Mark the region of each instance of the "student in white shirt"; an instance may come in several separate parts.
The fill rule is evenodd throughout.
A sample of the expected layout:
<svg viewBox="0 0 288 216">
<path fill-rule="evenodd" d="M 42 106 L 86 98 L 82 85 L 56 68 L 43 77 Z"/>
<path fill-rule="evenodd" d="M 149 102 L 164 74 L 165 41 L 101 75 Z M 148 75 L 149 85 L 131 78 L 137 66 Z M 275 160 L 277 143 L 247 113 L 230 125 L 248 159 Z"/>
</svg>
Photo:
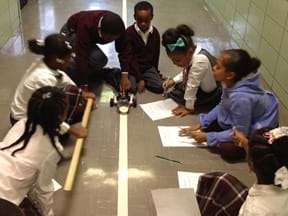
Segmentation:
<svg viewBox="0 0 288 216">
<path fill-rule="evenodd" d="M 251 136 L 248 142 L 244 134 L 238 131 L 235 131 L 234 135 L 236 139 L 240 140 L 239 144 L 246 149 L 248 153 L 248 163 L 250 168 L 256 175 L 257 181 L 249 190 L 248 195 L 239 212 L 239 216 L 265 216 L 274 215 L 281 216 L 288 215 L 288 140 L 288 127 L 281 127 L 274 129 L 264 128 L 257 131 Z"/>
<path fill-rule="evenodd" d="M 215 63 L 215 57 L 210 54 L 209 52 L 197 45 L 195 45 L 192 39 L 194 32 L 191 28 L 183 24 L 177 27 L 166 30 L 162 36 L 162 44 L 165 48 L 168 56 L 174 64 L 184 69 L 183 72 L 180 73 L 172 79 L 164 81 L 163 86 L 164 90 L 174 86 L 174 89 L 167 95 L 180 105 L 171 111 L 175 114 L 183 116 L 190 113 L 194 113 L 198 109 L 209 106 L 212 108 L 220 101 L 221 93 L 221 88 L 217 85 L 212 72 L 212 68 Z"/>
<path fill-rule="evenodd" d="M 74 89 L 66 92 L 69 97 L 69 103 L 68 124 L 79 121 L 79 112 L 83 114 L 85 107 L 82 99 L 92 98 L 95 99 L 95 94 L 91 92 L 83 91 L 79 88 L 75 84 L 64 71 L 65 71 L 72 61 L 72 50 L 70 44 L 66 40 L 64 36 L 60 34 L 52 34 L 47 36 L 43 42 L 35 39 L 29 41 L 29 48 L 33 53 L 44 56 L 43 58 L 35 62 L 29 67 L 17 88 L 11 106 L 11 110 L 10 119 L 12 124 L 21 119 L 26 117 L 27 105 L 29 99 L 34 91 L 45 86 L 56 86 L 62 88 L 66 91 L 66 89 Z M 79 137 L 84 137 L 88 134 L 85 128 L 71 128 L 67 123 L 63 123 L 62 127 L 62 133 L 65 133 L 68 129 L 73 134 Z M 71 99 L 73 97 L 76 99 Z"/>
<path fill-rule="evenodd" d="M 20 120 L 11 128 L 0 144 L 0 162 L 1 166 L 0 173 L 0 198 L 7 200 L 17 205 L 21 203 L 26 195 L 32 201 L 43 216 L 54 216 L 52 208 L 53 200 L 53 189 L 52 179 L 59 160 L 62 156 L 63 147 L 58 139 L 60 125 L 66 117 L 68 108 L 68 103 L 66 95 L 61 89 L 54 87 L 46 86 L 35 91 L 32 95 L 28 103 L 27 113 L 27 117 Z"/>
<path fill-rule="evenodd" d="M 227 215 L 235 215 L 237 211 L 239 216 L 284 216 L 288 215 L 288 131 L 288 127 L 280 127 L 275 129 L 263 128 L 255 131 L 248 140 L 245 134 L 235 129 L 232 135 L 236 145 L 242 147 L 247 151 L 248 159 L 248 164 L 251 171 L 255 173 L 257 179 L 255 184 L 249 190 L 247 196 L 246 189 L 241 182 L 233 180 L 229 174 L 225 174 L 221 176 L 221 180 L 225 184 L 219 184 L 218 176 L 212 173 L 204 174 L 200 179 L 197 191 L 197 197 L 201 212 L 203 215 L 213 208 L 215 215 L 223 215 L 219 212 L 235 212 L 232 214 L 224 214 Z M 230 192 L 234 193 L 233 197 Z"/>
</svg>

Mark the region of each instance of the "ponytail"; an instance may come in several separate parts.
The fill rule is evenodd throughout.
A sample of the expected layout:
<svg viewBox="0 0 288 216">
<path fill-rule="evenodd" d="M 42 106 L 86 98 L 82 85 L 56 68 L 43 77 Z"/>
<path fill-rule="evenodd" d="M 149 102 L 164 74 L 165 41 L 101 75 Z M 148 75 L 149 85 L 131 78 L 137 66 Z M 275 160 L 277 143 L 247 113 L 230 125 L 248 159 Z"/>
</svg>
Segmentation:
<svg viewBox="0 0 288 216">
<path fill-rule="evenodd" d="M 44 41 L 42 41 L 35 39 L 30 39 L 32 40 L 28 40 L 28 46 L 30 51 L 35 54 L 41 55 L 45 55 L 45 48 Z"/>
<path fill-rule="evenodd" d="M 28 46 L 31 52 L 32 52 L 39 55 L 43 55 L 46 57 L 51 56 L 55 56 L 59 58 L 63 58 L 69 55 L 71 55 L 72 51 L 72 47 L 70 43 L 66 40 L 65 36 L 61 34 L 51 34 L 46 37 L 44 41 L 35 39 L 28 40 Z"/>
<path fill-rule="evenodd" d="M 178 26 L 177 25 L 176 29 L 180 34 L 188 38 L 194 36 L 194 31 L 188 26 L 184 24 L 182 24 Z"/>
<path fill-rule="evenodd" d="M 258 58 L 252 57 L 250 56 L 246 50 L 240 49 L 228 49 L 230 50 L 225 50 L 221 52 L 229 56 L 229 60 L 227 60 L 224 64 L 225 69 L 230 72 L 234 72 L 236 76 L 235 78 L 235 82 L 240 80 L 244 77 L 251 73 L 256 73 L 261 64 L 261 62 Z"/>
<path fill-rule="evenodd" d="M 249 69 L 250 73 L 253 72 L 255 73 L 255 71 L 256 73 L 261 64 L 261 61 L 259 59 L 252 57 L 250 60 Z"/>
</svg>

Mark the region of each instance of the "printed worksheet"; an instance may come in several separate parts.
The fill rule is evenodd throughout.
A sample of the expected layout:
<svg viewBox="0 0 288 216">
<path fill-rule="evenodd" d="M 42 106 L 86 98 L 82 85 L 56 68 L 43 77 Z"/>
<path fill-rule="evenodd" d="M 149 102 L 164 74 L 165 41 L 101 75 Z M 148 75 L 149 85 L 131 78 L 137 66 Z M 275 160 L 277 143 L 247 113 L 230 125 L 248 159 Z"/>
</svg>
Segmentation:
<svg viewBox="0 0 288 216">
<path fill-rule="evenodd" d="M 143 110 L 153 121 L 171 117 L 175 115 L 172 114 L 172 109 L 176 108 L 178 105 L 176 102 L 171 99 L 165 99 L 167 100 L 163 100 L 145 104 L 140 104 L 140 106 Z"/>
<path fill-rule="evenodd" d="M 63 187 L 54 179 L 52 179 L 52 183 L 54 188 L 54 192 L 59 190 Z"/>
<path fill-rule="evenodd" d="M 178 180 L 179 188 L 191 188 L 195 190 L 193 191 L 197 191 L 198 184 L 199 178 L 204 173 L 193 172 L 189 172 L 179 171 L 177 172 L 178 176 Z"/>
<path fill-rule="evenodd" d="M 181 129 L 182 128 L 186 128 L 189 126 L 158 126 L 159 133 L 161 138 L 161 140 L 163 147 L 207 147 L 207 143 L 205 142 L 201 143 L 197 143 L 191 136 L 179 136 L 179 132 Z"/>
</svg>

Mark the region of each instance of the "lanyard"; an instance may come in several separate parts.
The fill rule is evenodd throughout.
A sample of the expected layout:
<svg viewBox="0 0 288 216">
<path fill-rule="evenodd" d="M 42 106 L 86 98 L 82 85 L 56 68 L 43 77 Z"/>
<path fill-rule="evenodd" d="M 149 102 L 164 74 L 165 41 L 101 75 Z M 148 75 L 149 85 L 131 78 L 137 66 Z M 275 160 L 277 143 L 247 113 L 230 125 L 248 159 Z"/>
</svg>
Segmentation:
<svg viewBox="0 0 288 216">
<path fill-rule="evenodd" d="M 183 87 L 185 91 L 186 88 L 189 74 L 192 64 L 189 64 L 188 66 L 183 69 Z"/>
</svg>

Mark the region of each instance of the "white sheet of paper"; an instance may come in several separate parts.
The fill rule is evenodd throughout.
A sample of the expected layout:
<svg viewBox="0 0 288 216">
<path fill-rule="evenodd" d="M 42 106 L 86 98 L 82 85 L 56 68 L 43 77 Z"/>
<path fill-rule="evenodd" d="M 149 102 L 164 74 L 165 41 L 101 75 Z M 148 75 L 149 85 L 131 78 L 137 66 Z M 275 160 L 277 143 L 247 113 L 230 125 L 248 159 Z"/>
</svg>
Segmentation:
<svg viewBox="0 0 288 216">
<path fill-rule="evenodd" d="M 53 186 L 54 188 L 54 192 L 61 189 L 63 187 L 54 179 L 52 179 Z"/>
<path fill-rule="evenodd" d="M 176 108 L 178 106 L 176 102 L 171 99 L 165 99 L 167 100 L 162 100 L 150 103 L 144 104 L 140 104 L 140 106 L 144 111 L 153 121 L 170 117 L 174 116 L 172 113 L 172 109 Z"/>
<path fill-rule="evenodd" d="M 178 176 L 178 180 L 179 188 L 191 188 L 195 190 L 193 191 L 197 191 L 198 184 L 199 178 L 204 173 L 190 172 L 179 171 L 177 172 Z"/>
<path fill-rule="evenodd" d="M 166 189 L 160 189 L 152 190 L 152 195 L 157 214 L 157 216 L 201 216 L 200 211 L 198 205 L 193 189 L 183 189 L 173 188 L 170 188 Z"/>
<path fill-rule="evenodd" d="M 187 126 L 158 126 L 158 128 L 162 143 L 163 147 L 207 147 L 207 146 L 206 142 L 205 142 L 201 144 L 197 143 L 194 139 L 188 136 L 184 136 L 182 137 L 178 135 L 179 132 L 181 128 L 189 127 Z"/>
</svg>

